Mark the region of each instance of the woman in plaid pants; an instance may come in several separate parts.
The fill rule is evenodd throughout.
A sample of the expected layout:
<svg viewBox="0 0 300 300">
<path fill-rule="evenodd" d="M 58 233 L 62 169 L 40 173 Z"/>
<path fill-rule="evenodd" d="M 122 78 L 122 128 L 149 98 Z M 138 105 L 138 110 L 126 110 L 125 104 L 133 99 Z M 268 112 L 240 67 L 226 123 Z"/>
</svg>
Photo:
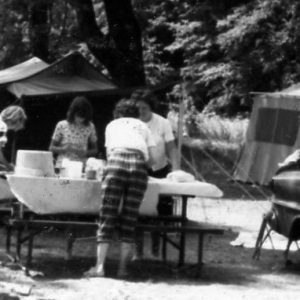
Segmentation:
<svg viewBox="0 0 300 300">
<path fill-rule="evenodd" d="M 114 120 L 107 125 L 105 132 L 105 144 L 107 151 L 108 162 L 104 174 L 102 185 L 102 205 L 100 209 L 100 219 L 97 243 L 97 261 L 96 266 L 89 271 L 86 275 L 95 276 L 104 276 L 104 264 L 108 248 L 113 236 L 114 230 L 118 224 L 120 229 L 119 234 L 121 242 L 121 255 L 118 276 L 127 276 L 127 262 L 134 240 L 135 227 L 137 220 L 140 205 L 143 199 L 145 191 L 147 187 L 147 164 L 151 161 L 152 157 L 153 149 L 155 145 L 150 131 L 145 124 L 138 119 L 138 108 L 133 100 L 122 99 L 116 106 L 114 113 Z M 122 201 L 120 217 L 119 215 L 120 205 Z"/>
</svg>

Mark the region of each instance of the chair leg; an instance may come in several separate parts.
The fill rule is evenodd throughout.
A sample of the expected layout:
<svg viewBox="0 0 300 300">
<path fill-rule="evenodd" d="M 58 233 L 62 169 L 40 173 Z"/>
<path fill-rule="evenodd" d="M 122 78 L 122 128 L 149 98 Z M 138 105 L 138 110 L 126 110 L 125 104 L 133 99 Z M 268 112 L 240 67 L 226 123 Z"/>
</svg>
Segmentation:
<svg viewBox="0 0 300 300">
<path fill-rule="evenodd" d="M 265 233 L 265 231 L 267 227 L 267 218 L 268 217 L 264 216 L 261 224 L 258 236 L 256 241 L 255 248 L 252 258 L 258 260 L 260 256 L 260 251 L 263 244 L 266 238 Z M 270 231 L 268 231 L 267 233 L 267 237 L 269 235 Z"/>
<path fill-rule="evenodd" d="M 288 265 L 288 256 L 290 247 L 293 241 L 291 238 L 289 238 L 286 249 L 284 252 L 284 254 L 285 264 Z"/>
<path fill-rule="evenodd" d="M 275 250 L 275 248 L 272 238 L 270 234 L 272 231 L 272 229 L 268 229 L 266 236 L 264 241 L 268 238 L 271 244 L 273 250 Z"/>
</svg>

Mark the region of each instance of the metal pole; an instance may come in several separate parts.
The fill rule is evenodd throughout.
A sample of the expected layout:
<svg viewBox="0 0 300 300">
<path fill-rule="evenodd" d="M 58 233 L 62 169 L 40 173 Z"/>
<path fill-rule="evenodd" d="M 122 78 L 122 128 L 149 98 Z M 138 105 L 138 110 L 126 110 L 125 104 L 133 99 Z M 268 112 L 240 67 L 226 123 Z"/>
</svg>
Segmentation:
<svg viewBox="0 0 300 300">
<path fill-rule="evenodd" d="M 177 148 L 178 154 L 177 152 L 178 166 L 180 169 L 181 165 L 181 151 L 183 139 L 183 127 L 184 109 L 184 95 L 183 86 L 181 86 L 182 94 L 182 98 L 181 96 L 179 102 L 179 106 L 178 125 L 178 150 Z"/>
</svg>

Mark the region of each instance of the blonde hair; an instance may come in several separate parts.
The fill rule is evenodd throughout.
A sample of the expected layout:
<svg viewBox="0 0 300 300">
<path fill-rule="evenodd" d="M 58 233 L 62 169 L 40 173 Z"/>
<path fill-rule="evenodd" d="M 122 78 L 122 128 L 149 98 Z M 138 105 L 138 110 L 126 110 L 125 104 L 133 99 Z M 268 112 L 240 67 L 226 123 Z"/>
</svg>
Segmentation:
<svg viewBox="0 0 300 300">
<path fill-rule="evenodd" d="M 25 122 L 27 118 L 26 114 L 22 107 L 16 105 L 13 105 L 9 106 L 2 111 L 0 115 L 3 121 L 3 122 L 8 123 L 14 124 L 18 122 L 21 123 L 25 123 Z"/>
</svg>

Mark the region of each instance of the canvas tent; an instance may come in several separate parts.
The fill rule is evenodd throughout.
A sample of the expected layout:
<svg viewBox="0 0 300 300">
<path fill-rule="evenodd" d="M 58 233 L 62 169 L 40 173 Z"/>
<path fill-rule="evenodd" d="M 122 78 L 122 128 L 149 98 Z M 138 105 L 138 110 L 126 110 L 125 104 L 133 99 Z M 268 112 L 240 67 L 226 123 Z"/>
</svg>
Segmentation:
<svg viewBox="0 0 300 300">
<path fill-rule="evenodd" d="M 0 87 L 4 88 L 17 97 L 17 98 L 68 94 L 91 93 L 103 94 L 116 93 L 118 90 L 117 86 L 101 73 L 98 71 L 83 57 L 79 53 L 75 52 L 68 55 L 50 65 L 36 57 L 30 59 L 13 67 L 0 71 Z"/>
<path fill-rule="evenodd" d="M 112 113 L 115 102 L 119 99 L 120 95 L 129 94 L 129 90 L 121 89 L 117 86 L 103 74 L 94 68 L 81 54 L 74 52 L 60 59 L 52 64 L 48 64 L 36 57 L 30 59 L 15 66 L 0 71 L 0 89 L 1 93 L 0 110 L 12 103 L 19 103 L 25 108 L 28 118 L 24 131 L 20 132 L 17 136 L 15 144 L 11 145 L 12 138 L 9 139 L 9 144 L 5 150 L 8 157 L 18 149 L 32 149 L 47 150 L 56 124 L 60 120 L 64 119 L 71 100 L 78 95 L 86 95 L 92 104 L 94 112 L 94 121 L 99 139 L 99 149 L 103 150 L 104 134 L 103 134 L 105 126 L 112 118 Z"/>
<path fill-rule="evenodd" d="M 280 92 L 270 93 L 255 93 L 253 108 L 246 137 L 246 141 L 239 161 L 234 173 L 234 178 L 241 181 L 257 183 L 263 185 L 268 184 L 278 168 L 278 163 L 282 162 L 285 158 L 295 150 L 300 148 L 300 132 L 299 128 L 300 122 L 300 84 L 298 84 Z"/>
</svg>

